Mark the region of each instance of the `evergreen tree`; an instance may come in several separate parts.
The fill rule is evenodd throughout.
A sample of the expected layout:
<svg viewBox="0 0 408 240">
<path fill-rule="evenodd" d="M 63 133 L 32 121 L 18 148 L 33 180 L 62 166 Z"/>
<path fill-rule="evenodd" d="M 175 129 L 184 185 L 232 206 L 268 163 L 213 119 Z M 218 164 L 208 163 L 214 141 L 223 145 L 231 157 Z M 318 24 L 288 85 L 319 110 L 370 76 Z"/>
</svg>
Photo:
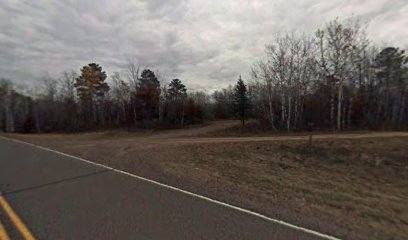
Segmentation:
<svg viewBox="0 0 408 240">
<path fill-rule="evenodd" d="M 173 79 L 169 85 L 168 91 L 169 97 L 173 99 L 177 99 L 182 98 L 186 96 L 186 92 L 187 90 L 185 85 L 178 79 Z"/>
<path fill-rule="evenodd" d="M 185 100 L 187 96 L 187 89 L 185 85 L 178 79 L 173 79 L 169 85 L 166 96 L 167 107 L 166 114 L 169 121 L 173 123 L 175 122 L 179 122 L 180 123 L 180 127 L 183 127 L 184 123 L 185 109 Z"/>
<path fill-rule="evenodd" d="M 240 76 L 234 89 L 234 97 L 235 109 L 236 111 L 239 115 L 243 125 L 245 125 L 245 119 L 247 118 L 247 114 L 249 106 L 249 100 L 248 95 L 247 88 L 244 82 Z"/>
<path fill-rule="evenodd" d="M 151 121 L 157 119 L 159 116 L 160 94 L 161 92 L 160 87 L 160 83 L 153 71 L 148 69 L 144 69 L 139 79 L 139 84 L 136 95 L 138 110 L 140 113 L 138 117 L 142 120 L 147 120 Z"/>
<path fill-rule="evenodd" d="M 95 100 L 103 98 L 109 90 L 109 86 L 105 81 L 107 76 L 100 65 L 95 63 L 90 63 L 89 65 L 83 66 L 81 70 L 81 74 L 76 80 L 74 85 L 77 91 L 78 96 L 82 102 L 91 102 Z"/>
<path fill-rule="evenodd" d="M 376 88 L 377 92 L 376 94 L 379 98 L 377 110 L 377 122 L 384 121 L 387 125 L 391 125 L 395 128 L 399 127 L 403 124 L 406 94 L 408 82 L 406 73 L 407 69 L 406 65 L 408 62 L 408 58 L 403 50 L 401 52 L 398 48 L 392 47 L 387 47 L 377 54 L 376 58 L 374 60 L 374 67 L 376 71 L 376 76 L 377 80 L 375 88 Z"/>
<path fill-rule="evenodd" d="M 81 102 L 81 108 L 84 127 L 89 128 L 90 126 L 94 126 L 94 124 L 103 124 L 105 118 L 103 108 L 103 103 L 104 97 L 109 90 L 110 89 L 108 85 L 105 81 L 107 76 L 100 65 L 95 63 L 91 63 L 83 67 L 82 67 L 80 76 L 76 78 L 74 86 L 76 88 L 78 96 Z M 93 122 L 88 121 L 92 120 Z"/>
<path fill-rule="evenodd" d="M 140 83 L 139 82 L 139 87 L 143 89 L 143 88 L 147 88 L 152 86 L 158 88 L 160 87 L 160 83 L 154 72 L 149 69 L 144 69 L 146 70 L 143 70 L 139 79 Z"/>
</svg>

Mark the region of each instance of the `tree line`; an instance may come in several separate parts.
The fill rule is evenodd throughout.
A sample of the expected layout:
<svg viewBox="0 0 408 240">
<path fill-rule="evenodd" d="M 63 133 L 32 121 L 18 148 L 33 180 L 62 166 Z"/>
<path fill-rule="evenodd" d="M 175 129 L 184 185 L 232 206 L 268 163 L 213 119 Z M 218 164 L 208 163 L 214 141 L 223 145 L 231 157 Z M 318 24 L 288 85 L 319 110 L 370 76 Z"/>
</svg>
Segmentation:
<svg viewBox="0 0 408 240">
<path fill-rule="evenodd" d="M 209 100 L 207 94 L 203 92 L 187 92 L 187 87 L 178 79 L 173 79 L 167 86 L 162 86 L 155 73 L 147 68 L 140 72 L 134 63 L 129 63 L 126 74 L 113 73 L 108 84 L 106 73 L 99 64 L 91 63 L 81 68 L 79 74 L 74 71 L 64 72 L 57 80 L 48 76 L 43 78 L 41 90 L 33 94 L 28 94 L 23 91 L 17 91 L 11 80 L 0 79 L 0 125 L 2 130 L 8 132 L 41 132 L 64 131 L 70 132 L 112 128 L 125 128 L 130 129 L 160 127 L 166 128 L 183 127 L 189 124 L 200 123 L 211 118 L 208 108 Z"/>
<path fill-rule="evenodd" d="M 288 131 L 303 130 L 311 126 L 316 128 L 340 130 L 351 129 L 406 129 L 408 125 L 408 57 L 404 50 L 391 46 L 379 48 L 370 41 L 365 32 L 365 28 L 355 19 L 343 21 L 337 19 L 329 22 L 313 34 L 299 34 L 293 33 L 275 36 L 272 42 L 265 46 L 265 56 L 254 63 L 251 69 L 251 78 L 245 81 L 239 76 L 235 85 L 209 93 L 201 91 L 189 91 L 180 79 L 174 79 L 168 84 L 163 84 L 155 72 L 148 69 L 140 70 L 135 63 L 129 62 L 125 72 L 115 72 L 109 77 L 99 64 L 91 63 L 82 67 L 79 72 L 63 72 L 59 78 L 44 77 L 41 90 L 32 92 L 20 90 L 14 86 L 12 81 L 4 79 L 0 80 L 0 128 L 7 132 L 83 131 L 110 128 L 126 128 L 130 130 L 138 128 L 177 128 L 214 119 L 240 119 L 244 125 L 245 120 L 251 118 L 271 129 Z"/>
<path fill-rule="evenodd" d="M 250 103 L 247 115 L 260 121 L 272 129 L 289 131 L 306 129 L 312 124 L 315 128 L 336 130 L 357 129 L 406 129 L 408 125 L 408 57 L 404 50 L 391 46 L 380 48 L 374 45 L 368 38 L 365 32 L 365 28 L 355 19 L 343 21 L 337 19 L 327 23 L 324 28 L 318 30 L 313 34 L 294 34 L 277 35 L 272 42 L 265 47 L 266 57 L 262 58 L 253 65 L 251 72 L 252 79 L 248 84 L 248 96 Z M 222 118 L 231 118 L 234 114 L 234 87 L 230 87 L 214 92 L 216 102 L 215 115 Z"/>
</svg>

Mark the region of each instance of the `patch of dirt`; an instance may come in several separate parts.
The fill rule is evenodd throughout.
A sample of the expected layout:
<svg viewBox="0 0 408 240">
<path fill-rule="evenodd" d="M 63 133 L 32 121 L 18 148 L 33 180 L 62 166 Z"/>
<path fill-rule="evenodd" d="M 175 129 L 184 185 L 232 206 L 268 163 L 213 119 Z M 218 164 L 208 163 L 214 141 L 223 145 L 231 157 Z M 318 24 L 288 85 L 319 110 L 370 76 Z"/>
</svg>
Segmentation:
<svg viewBox="0 0 408 240">
<path fill-rule="evenodd" d="M 189 137 L 193 137 L 208 134 L 215 132 L 223 131 L 232 127 L 238 126 L 240 125 L 240 121 L 232 120 L 225 120 L 223 121 L 214 121 L 208 124 L 196 126 L 194 125 L 186 128 L 180 129 L 161 131 L 157 132 L 153 137 L 168 138 Z"/>
<path fill-rule="evenodd" d="M 312 149 L 307 144 L 308 136 L 248 137 L 229 137 L 225 138 L 193 137 L 214 131 L 219 131 L 235 123 L 231 121 L 188 130 L 177 130 L 158 132 L 127 133 L 123 132 L 78 134 L 6 135 L 46 146 L 178 187 L 265 214 L 269 216 L 346 239 L 405 239 L 408 234 L 408 132 L 382 132 L 315 135 Z"/>
</svg>

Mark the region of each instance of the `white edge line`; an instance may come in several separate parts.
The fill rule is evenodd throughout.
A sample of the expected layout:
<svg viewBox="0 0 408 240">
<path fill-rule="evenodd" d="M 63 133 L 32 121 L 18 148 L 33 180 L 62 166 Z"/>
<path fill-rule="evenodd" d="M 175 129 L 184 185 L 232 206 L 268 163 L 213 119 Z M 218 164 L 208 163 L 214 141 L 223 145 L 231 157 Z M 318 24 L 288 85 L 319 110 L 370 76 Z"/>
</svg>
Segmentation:
<svg viewBox="0 0 408 240">
<path fill-rule="evenodd" d="M 302 227 L 280 220 L 265 216 L 265 215 L 249 210 L 223 202 L 191 192 L 175 187 L 165 184 L 143 177 L 127 172 L 107 166 L 102 164 L 96 163 L 82 158 L 65 153 L 54 150 L 49 148 L 23 141 L 2 136 L 0 138 L 10 141 L 24 144 L 44 150 L 85 162 L 89 164 L 97 166 L 138 179 L 147 182 L 169 189 L 189 195 L 203 200 L 229 208 L 248 214 L 254 216 L 261 218 L 265 220 L 285 226 L 291 228 L 329 240 L 341 240 L 341 239 L 330 235 L 318 232 L 317 231 Z"/>
</svg>

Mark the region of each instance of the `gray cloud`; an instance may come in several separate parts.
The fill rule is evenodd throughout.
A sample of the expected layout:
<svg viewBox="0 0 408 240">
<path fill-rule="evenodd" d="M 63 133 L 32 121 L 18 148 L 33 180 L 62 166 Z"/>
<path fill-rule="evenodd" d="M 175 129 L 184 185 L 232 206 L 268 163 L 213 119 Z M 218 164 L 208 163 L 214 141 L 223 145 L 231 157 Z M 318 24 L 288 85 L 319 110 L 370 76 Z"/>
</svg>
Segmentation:
<svg viewBox="0 0 408 240">
<path fill-rule="evenodd" d="M 55 76 L 64 70 L 77 69 L 89 62 L 98 62 L 110 73 L 123 70 L 128 58 L 133 59 L 141 66 L 160 71 L 160 75 L 167 80 L 177 76 L 192 88 L 213 89 L 233 83 L 241 73 L 245 79 L 248 75 L 250 66 L 257 58 L 263 56 L 264 46 L 277 32 L 288 31 L 312 32 L 327 21 L 337 17 L 343 18 L 356 15 L 369 23 L 368 35 L 378 43 L 384 42 L 404 47 L 408 38 L 408 5 L 405 0 L 335 0 L 329 1 L 307 0 L 300 1 L 294 0 L 230 0 L 218 1 L 196 0 L 136 0 L 96 1 L 82 0 L 58 1 L 36 0 L 2 0 L 0 4 L 0 77 L 8 77 L 18 81 L 34 84 L 45 71 Z"/>
</svg>

